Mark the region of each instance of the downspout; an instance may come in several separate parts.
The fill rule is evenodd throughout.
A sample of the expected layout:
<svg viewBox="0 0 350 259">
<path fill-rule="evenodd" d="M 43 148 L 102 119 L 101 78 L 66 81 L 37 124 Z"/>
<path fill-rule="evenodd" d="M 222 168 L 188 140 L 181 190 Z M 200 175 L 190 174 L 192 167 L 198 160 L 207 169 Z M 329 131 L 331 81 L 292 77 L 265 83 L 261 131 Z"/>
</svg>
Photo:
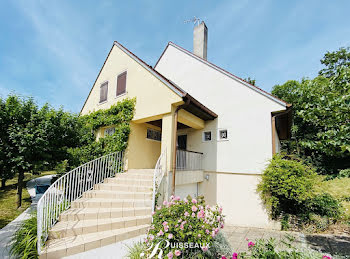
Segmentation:
<svg viewBox="0 0 350 259">
<path fill-rule="evenodd" d="M 173 147 L 173 151 L 172 174 L 172 195 L 175 195 L 175 178 L 176 166 L 177 148 L 176 144 L 177 140 L 177 127 L 178 115 L 178 111 L 185 108 L 186 107 L 190 104 L 190 99 L 187 99 L 185 103 L 177 107 L 175 111 L 174 118 L 174 126 L 173 141 L 174 145 Z"/>
</svg>

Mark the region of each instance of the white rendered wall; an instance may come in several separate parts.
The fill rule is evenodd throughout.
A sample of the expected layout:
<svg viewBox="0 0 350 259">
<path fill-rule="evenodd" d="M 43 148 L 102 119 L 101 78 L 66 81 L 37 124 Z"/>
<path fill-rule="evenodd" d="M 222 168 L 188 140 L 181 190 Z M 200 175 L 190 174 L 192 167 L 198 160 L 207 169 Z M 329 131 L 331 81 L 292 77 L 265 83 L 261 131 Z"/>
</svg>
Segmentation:
<svg viewBox="0 0 350 259">
<path fill-rule="evenodd" d="M 251 89 L 239 82 L 227 76 L 172 46 L 170 44 L 155 68 L 155 69 L 171 80 L 199 101 L 219 115 L 216 120 L 207 122 L 203 131 L 192 131 L 188 137 L 188 148 L 196 151 L 200 151 L 204 153 L 204 169 L 208 171 L 225 172 L 249 174 L 257 174 L 261 173 L 267 162 L 272 156 L 271 111 L 285 110 L 284 106 Z M 217 128 L 223 128 L 228 129 L 229 141 L 216 141 Z M 209 142 L 202 142 L 202 132 L 207 130 L 212 130 L 213 141 Z"/>
</svg>

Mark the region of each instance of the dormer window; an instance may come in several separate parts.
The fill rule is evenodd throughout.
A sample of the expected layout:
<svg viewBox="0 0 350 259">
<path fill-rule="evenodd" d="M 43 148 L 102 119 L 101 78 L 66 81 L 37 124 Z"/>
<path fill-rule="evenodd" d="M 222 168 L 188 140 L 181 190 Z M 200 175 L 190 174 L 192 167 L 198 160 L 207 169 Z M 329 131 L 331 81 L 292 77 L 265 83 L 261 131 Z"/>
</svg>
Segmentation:
<svg viewBox="0 0 350 259">
<path fill-rule="evenodd" d="M 103 82 L 105 83 L 101 84 L 100 89 L 100 100 L 99 102 L 101 103 L 107 101 L 108 89 L 108 82 Z"/>
<path fill-rule="evenodd" d="M 118 74 L 117 81 L 117 85 L 116 96 L 118 96 L 126 93 L 126 81 L 127 73 L 126 71 L 124 72 L 119 75 Z"/>
</svg>

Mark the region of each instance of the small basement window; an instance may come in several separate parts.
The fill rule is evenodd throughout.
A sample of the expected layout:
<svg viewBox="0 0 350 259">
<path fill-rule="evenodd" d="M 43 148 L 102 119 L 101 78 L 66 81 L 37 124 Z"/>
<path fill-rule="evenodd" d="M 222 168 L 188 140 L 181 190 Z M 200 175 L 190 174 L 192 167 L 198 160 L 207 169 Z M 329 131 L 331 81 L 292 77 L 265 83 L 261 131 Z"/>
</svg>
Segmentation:
<svg viewBox="0 0 350 259">
<path fill-rule="evenodd" d="M 115 132 L 115 127 L 108 127 L 110 128 L 106 128 L 104 131 L 104 136 L 110 136 L 114 134 Z"/>
<path fill-rule="evenodd" d="M 147 134 L 146 138 L 152 140 L 161 141 L 161 131 L 156 130 L 148 128 L 147 130 Z"/>
<path fill-rule="evenodd" d="M 122 95 L 122 94 L 126 93 L 126 81 L 127 73 L 126 71 L 124 72 L 119 75 L 118 74 L 117 81 L 117 85 L 116 96 Z"/>
<path fill-rule="evenodd" d="M 202 137 L 203 142 L 208 142 L 212 140 L 212 132 L 210 131 L 204 131 Z"/>
<path fill-rule="evenodd" d="M 107 101 L 108 89 L 108 82 L 104 82 L 106 83 L 101 84 L 100 89 L 100 100 L 99 102 L 101 103 Z"/>
<path fill-rule="evenodd" d="M 218 140 L 221 141 L 228 140 L 228 130 L 226 129 L 218 129 Z"/>
</svg>

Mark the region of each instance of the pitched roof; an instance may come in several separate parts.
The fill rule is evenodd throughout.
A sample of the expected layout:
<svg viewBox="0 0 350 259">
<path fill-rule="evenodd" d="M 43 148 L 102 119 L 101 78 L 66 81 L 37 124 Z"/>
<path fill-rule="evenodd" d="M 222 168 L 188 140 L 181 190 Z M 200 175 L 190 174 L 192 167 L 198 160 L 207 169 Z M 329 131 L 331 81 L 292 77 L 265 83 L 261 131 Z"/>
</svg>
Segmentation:
<svg viewBox="0 0 350 259">
<path fill-rule="evenodd" d="M 292 106 L 292 105 L 277 97 L 276 97 L 260 88 L 256 86 L 251 84 L 243 79 L 229 72 L 202 58 L 197 56 L 191 52 L 172 42 L 169 42 L 160 57 L 156 63 L 155 67 L 155 69 L 164 54 L 169 46 L 169 45 L 172 46 L 188 55 L 196 59 L 214 69 L 237 81 L 248 87 L 253 90 L 276 102 L 283 106 L 288 107 Z"/>
<path fill-rule="evenodd" d="M 212 119 L 217 117 L 217 114 L 212 111 L 190 95 L 178 86 L 173 82 L 154 69 L 153 67 L 149 65 L 144 61 L 126 48 L 123 45 L 116 41 L 114 41 L 114 42 L 111 49 L 108 54 L 104 63 L 100 70 L 98 75 L 88 95 L 80 112 L 80 114 L 83 109 L 101 72 L 104 67 L 109 56 L 114 46 L 116 46 L 119 48 L 130 57 L 151 73 L 178 95 L 185 100 L 189 100 L 197 107 L 208 115 L 208 118 Z"/>
</svg>

